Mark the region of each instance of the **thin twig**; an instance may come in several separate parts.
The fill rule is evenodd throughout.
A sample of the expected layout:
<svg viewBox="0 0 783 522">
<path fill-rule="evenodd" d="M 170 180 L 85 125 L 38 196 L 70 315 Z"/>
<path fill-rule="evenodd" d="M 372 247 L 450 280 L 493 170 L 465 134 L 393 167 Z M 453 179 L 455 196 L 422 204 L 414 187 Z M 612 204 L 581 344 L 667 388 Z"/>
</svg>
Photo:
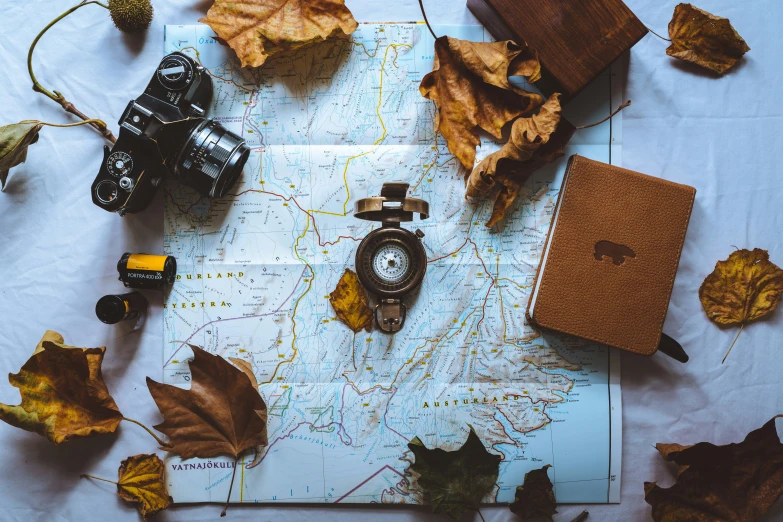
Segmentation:
<svg viewBox="0 0 783 522">
<path fill-rule="evenodd" d="M 225 506 L 220 516 L 225 518 L 230 501 L 230 497 L 233 487 L 239 455 L 235 457 L 233 472 L 229 490 Z"/>
<path fill-rule="evenodd" d="M 650 32 L 659 38 L 665 41 L 671 42 L 673 40 L 664 37 L 660 35 L 656 32 L 654 31 L 650 28 L 646 26 L 645 26 Z"/>
<path fill-rule="evenodd" d="M 423 1 L 424 0 L 419 0 L 420 8 L 426 25 L 433 37 L 436 39 L 438 38 L 431 26 L 429 22 L 424 8 Z"/>
<path fill-rule="evenodd" d="M 82 474 L 81 473 L 80 478 L 88 478 L 92 479 L 111 483 L 117 485 L 117 482 L 112 481 L 107 479 L 105 479 L 88 474 Z"/>
<path fill-rule="evenodd" d="M 722 361 L 722 365 L 724 363 L 732 349 L 743 329 L 746 323 L 742 323 L 740 328 L 732 343 L 724 357 Z"/>
<path fill-rule="evenodd" d="M 47 122 L 36 120 L 24 120 L 18 123 L 35 123 L 40 124 L 45 126 L 49 126 L 59 128 L 64 128 L 80 126 L 88 124 L 98 123 L 105 126 L 105 124 L 102 120 L 96 119 L 88 119 L 86 120 L 69 124 L 55 124 Z"/>
<path fill-rule="evenodd" d="M 587 518 L 589 514 L 589 513 L 585 510 L 572 520 L 572 522 L 584 522 Z"/>
<path fill-rule="evenodd" d="M 477 508 L 476 511 L 479 515 L 482 521 L 485 522 L 486 522 L 484 518 L 482 513 L 481 513 L 480 509 Z"/>
<path fill-rule="evenodd" d="M 136 424 L 140 426 L 144 429 L 157 441 L 160 446 L 164 448 L 169 447 L 169 445 L 163 441 L 153 432 L 146 426 L 140 422 L 126 417 L 122 417 L 122 421 L 123 420 Z"/>
<path fill-rule="evenodd" d="M 32 62 L 34 50 L 38 42 L 47 31 L 58 22 L 73 12 L 86 5 L 95 4 L 108 9 L 108 6 L 96 0 L 84 0 L 56 18 L 40 31 L 32 43 L 28 52 L 27 66 L 30 77 L 33 83 L 33 90 L 45 95 L 62 106 L 65 111 L 75 115 L 85 121 L 92 120 L 80 111 L 58 91 L 50 91 L 41 85 L 38 81 L 33 71 Z M 116 139 L 103 121 L 99 120 L 93 120 L 89 123 L 98 130 L 105 138 L 113 143 L 116 143 Z"/>
<path fill-rule="evenodd" d="M 590 124 L 576 127 L 577 130 L 589 128 L 599 125 L 607 121 L 613 117 L 625 108 L 631 105 L 631 100 L 627 100 L 608 116 L 600 121 Z"/>
</svg>

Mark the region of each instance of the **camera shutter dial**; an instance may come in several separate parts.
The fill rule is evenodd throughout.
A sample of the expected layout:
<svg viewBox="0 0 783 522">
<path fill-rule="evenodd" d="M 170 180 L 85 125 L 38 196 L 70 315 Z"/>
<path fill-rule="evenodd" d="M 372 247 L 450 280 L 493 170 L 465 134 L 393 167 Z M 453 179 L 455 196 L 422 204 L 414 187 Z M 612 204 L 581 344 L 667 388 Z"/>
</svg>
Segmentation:
<svg viewBox="0 0 783 522">
<path fill-rule="evenodd" d="M 127 176 L 133 171 L 133 161 L 130 155 L 122 151 L 118 151 L 111 154 L 107 160 L 107 168 L 110 174 L 117 178 Z"/>
<path fill-rule="evenodd" d="M 158 79 L 164 87 L 170 90 L 180 90 L 190 85 L 193 80 L 194 74 L 193 68 L 190 62 L 182 57 L 174 54 L 166 57 L 159 66 L 157 73 Z"/>
</svg>

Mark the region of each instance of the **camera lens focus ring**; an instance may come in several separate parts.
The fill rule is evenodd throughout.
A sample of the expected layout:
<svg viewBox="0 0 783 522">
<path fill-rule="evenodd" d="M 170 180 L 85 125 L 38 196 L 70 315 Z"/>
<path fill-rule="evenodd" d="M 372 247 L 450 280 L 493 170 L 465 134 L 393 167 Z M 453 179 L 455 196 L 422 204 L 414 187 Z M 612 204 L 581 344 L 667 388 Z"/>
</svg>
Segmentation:
<svg viewBox="0 0 783 522">
<path fill-rule="evenodd" d="M 174 170 L 181 182 L 194 188 L 204 195 L 215 198 L 221 198 L 232 188 L 238 179 L 249 156 L 249 149 L 242 138 L 224 128 L 221 124 L 212 120 L 203 120 L 193 129 Z"/>
</svg>

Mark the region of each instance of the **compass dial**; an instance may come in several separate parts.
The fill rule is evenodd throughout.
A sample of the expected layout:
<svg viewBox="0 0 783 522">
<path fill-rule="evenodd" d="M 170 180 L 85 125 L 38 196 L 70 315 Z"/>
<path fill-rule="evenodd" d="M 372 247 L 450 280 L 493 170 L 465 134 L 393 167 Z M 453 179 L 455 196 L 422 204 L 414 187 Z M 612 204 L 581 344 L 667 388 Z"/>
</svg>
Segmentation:
<svg viewBox="0 0 783 522">
<path fill-rule="evenodd" d="M 130 155 L 124 152 L 116 152 L 111 154 L 107 160 L 107 168 L 111 175 L 118 178 L 130 175 L 133 169 L 133 161 Z"/>
<path fill-rule="evenodd" d="M 409 254 L 403 246 L 396 244 L 387 244 L 381 246 L 375 253 L 372 262 L 372 267 L 375 274 L 378 278 L 384 282 L 393 284 L 402 281 L 407 275 L 410 264 L 410 259 Z"/>
</svg>

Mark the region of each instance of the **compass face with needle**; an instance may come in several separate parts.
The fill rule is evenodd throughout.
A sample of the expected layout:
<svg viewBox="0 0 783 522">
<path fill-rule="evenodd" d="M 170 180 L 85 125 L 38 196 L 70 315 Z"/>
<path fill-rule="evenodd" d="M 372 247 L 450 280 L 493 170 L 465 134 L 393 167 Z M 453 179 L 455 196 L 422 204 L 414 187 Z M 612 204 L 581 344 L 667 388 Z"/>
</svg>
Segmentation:
<svg viewBox="0 0 783 522">
<path fill-rule="evenodd" d="M 402 281 L 407 276 L 410 265 L 410 256 L 406 249 L 400 244 L 382 244 L 374 254 L 374 258 L 372 264 L 373 270 L 378 278 L 387 283 L 393 284 Z"/>
</svg>

